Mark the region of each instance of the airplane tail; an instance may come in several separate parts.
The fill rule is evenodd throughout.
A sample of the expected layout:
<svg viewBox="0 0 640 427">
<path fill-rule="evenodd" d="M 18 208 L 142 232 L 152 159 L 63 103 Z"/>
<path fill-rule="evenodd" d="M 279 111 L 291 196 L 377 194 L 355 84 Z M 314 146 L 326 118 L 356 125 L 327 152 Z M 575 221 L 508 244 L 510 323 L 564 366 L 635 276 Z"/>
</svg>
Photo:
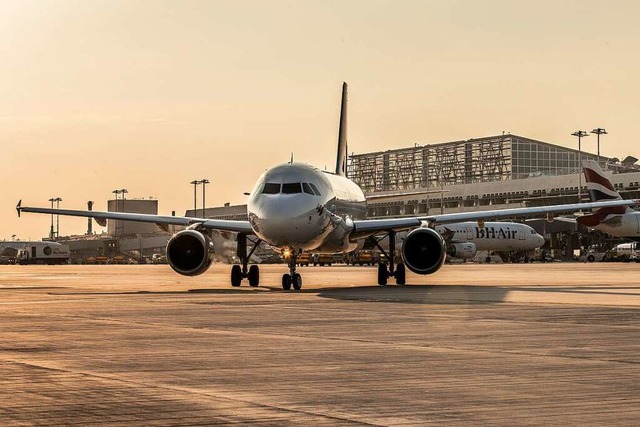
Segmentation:
<svg viewBox="0 0 640 427">
<path fill-rule="evenodd" d="M 611 182 L 606 176 L 596 161 L 590 160 L 584 160 L 582 163 L 584 173 L 586 180 L 588 192 L 592 202 L 610 200 L 622 200 L 622 198 L 616 190 Z"/>
<path fill-rule="evenodd" d="M 586 180 L 589 195 L 592 202 L 616 200 L 622 200 L 622 198 L 596 161 L 590 160 L 584 160 L 582 163 L 584 173 Z M 592 214 L 577 218 L 578 223 L 582 224 L 589 227 L 594 227 L 607 220 L 609 215 L 619 215 L 634 211 L 628 207 L 622 206 L 620 207 L 607 207 L 599 209 Z"/>
<path fill-rule="evenodd" d="M 335 175 L 346 176 L 347 164 L 347 112 L 347 84 L 345 81 L 342 87 L 341 108 L 339 129 L 338 142 L 337 157 L 335 171 Z"/>
</svg>

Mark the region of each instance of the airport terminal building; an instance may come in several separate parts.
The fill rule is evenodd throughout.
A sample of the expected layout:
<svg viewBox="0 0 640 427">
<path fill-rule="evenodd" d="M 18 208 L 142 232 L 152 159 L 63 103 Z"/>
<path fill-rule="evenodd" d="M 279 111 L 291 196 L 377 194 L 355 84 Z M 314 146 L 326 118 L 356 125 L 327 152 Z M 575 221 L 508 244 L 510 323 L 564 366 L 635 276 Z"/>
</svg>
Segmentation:
<svg viewBox="0 0 640 427">
<path fill-rule="evenodd" d="M 597 155 L 515 135 L 507 134 L 481 138 L 441 143 L 373 153 L 355 154 L 351 156 L 348 171 L 348 176 L 359 185 L 367 195 L 397 195 L 397 197 L 385 197 L 383 202 L 376 202 L 373 197 L 369 203 L 369 217 L 405 216 L 434 213 L 448 213 L 525 206 L 534 206 L 588 201 L 586 185 L 581 174 L 580 159 L 597 160 Z M 611 172 L 613 182 L 624 197 L 639 197 L 640 170 L 634 163 L 638 160 L 628 156 L 622 163 L 617 159 L 600 156 L 599 161 L 602 168 Z M 579 195 L 578 188 L 581 180 L 582 187 Z M 423 189 L 425 194 L 415 195 Z"/>
</svg>

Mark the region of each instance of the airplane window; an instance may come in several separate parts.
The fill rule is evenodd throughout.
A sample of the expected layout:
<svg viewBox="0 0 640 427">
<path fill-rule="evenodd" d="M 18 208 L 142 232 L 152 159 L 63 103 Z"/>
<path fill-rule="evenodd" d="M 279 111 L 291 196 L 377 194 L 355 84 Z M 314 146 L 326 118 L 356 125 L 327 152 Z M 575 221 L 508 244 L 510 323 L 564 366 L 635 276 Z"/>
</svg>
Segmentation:
<svg viewBox="0 0 640 427">
<path fill-rule="evenodd" d="M 315 193 L 316 195 L 320 196 L 321 194 L 318 189 L 313 183 L 309 183 L 309 185 Z"/>
<path fill-rule="evenodd" d="M 311 188 L 308 183 L 302 183 L 303 189 L 304 192 L 311 195 L 315 195 L 315 194 Z"/>
<path fill-rule="evenodd" d="M 282 186 L 282 192 L 285 194 L 289 194 L 300 193 L 301 191 L 301 184 L 299 183 L 284 183 Z"/>
<path fill-rule="evenodd" d="M 277 183 L 266 183 L 263 189 L 262 194 L 277 194 L 280 192 L 280 188 L 281 184 Z"/>
</svg>

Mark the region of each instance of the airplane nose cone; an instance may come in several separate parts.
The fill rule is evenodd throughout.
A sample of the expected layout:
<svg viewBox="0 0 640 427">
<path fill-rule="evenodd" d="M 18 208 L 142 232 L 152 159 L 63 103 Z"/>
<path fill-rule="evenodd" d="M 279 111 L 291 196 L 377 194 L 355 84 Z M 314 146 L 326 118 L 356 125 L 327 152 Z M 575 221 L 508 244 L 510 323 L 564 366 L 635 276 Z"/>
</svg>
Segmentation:
<svg viewBox="0 0 640 427">
<path fill-rule="evenodd" d="M 320 234 L 322 229 L 321 218 L 317 208 L 317 202 L 303 194 L 290 196 L 272 197 L 269 201 L 264 201 L 252 216 L 252 221 L 258 236 L 269 244 L 279 247 L 290 246 L 302 246 L 315 238 Z"/>
<path fill-rule="evenodd" d="M 537 236 L 538 246 L 540 247 L 544 245 L 545 241 L 544 237 L 538 234 Z"/>
</svg>

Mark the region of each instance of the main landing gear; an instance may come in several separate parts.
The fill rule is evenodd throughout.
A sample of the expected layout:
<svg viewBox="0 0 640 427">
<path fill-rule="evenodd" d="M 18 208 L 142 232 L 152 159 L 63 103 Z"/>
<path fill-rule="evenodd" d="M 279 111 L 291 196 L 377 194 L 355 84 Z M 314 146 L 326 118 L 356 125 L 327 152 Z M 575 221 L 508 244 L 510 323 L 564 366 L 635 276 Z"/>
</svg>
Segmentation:
<svg viewBox="0 0 640 427">
<path fill-rule="evenodd" d="M 260 239 L 252 240 L 248 238 L 246 234 L 238 234 L 237 241 L 237 255 L 242 265 L 233 265 L 231 271 L 231 284 L 234 288 L 240 286 L 243 279 L 247 277 L 250 287 L 256 287 L 259 285 L 259 269 L 258 265 L 254 265 L 248 266 L 248 261 L 251 256 L 259 245 L 261 241 Z M 247 240 L 252 242 L 253 246 L 247 255 Z"/>
<path fill-rule="evenodd" d="M 302 286 L 302 279 L 300 274 L 296 272 L 296 268 L 297 254 L 292 253 L 287 261 L 290 272 L 287 274 L 285 273 L 282 277 L 282 284 L 283 290 L 290 290 L 292 286 L 296 290 L 300 290 Z"/>
<path fill-rule="evenodd" d="M 378 243 L 386 237 L 379 238 L 373 237 L 370 238 L 375 245 L 386 257 L 389 264 L 382 262 L 378 262 L 378 285 L 384 286 L 387 285 L 388 278 L 394 277 L 397 285 L 406 285 L 406 271 L 405 266 L 402 262 L 395 265 L 395 260 L 396 232 L 391 230 L 388 234 L 389 240 L 389 254 Z"/>
</svg>

